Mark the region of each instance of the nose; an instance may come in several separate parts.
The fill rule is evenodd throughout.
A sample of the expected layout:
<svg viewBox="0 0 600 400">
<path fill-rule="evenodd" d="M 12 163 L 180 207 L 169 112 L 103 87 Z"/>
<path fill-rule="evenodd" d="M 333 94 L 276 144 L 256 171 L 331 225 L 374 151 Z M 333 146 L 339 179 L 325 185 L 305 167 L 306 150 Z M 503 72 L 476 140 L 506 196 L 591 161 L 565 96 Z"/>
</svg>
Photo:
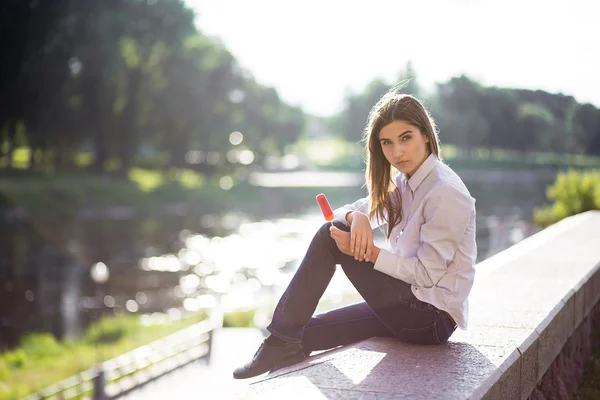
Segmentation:
<svg viewBox="0 0 600 400">
<path fill-rule="evenodd" d="M 397 160 L 401 160 L 404 152 L 402 146 L 398 143 L 396 143 L 393 148 L 393 157 Z"/>
</svg>

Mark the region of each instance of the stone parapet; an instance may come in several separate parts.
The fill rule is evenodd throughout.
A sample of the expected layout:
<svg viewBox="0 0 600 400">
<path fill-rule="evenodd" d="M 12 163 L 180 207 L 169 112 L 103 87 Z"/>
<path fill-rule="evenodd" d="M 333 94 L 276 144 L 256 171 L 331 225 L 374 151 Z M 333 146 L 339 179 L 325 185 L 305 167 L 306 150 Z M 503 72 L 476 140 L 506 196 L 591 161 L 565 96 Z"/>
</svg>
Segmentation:
<svg viewBox="0 0 600 400">
<path fill-rule="evenodd" d="M 470 318 L 468 331 L 456 331 L 447 344 L 436 346 L 417 346 L 386 338 L 374 338 L 321 353 L 302 362 L 260 378 L 251 384 L 245 394 L 247 398 L 368 399 L 544 399 L 571 398 L 582 375 L 582 369 L 594 345 L 594 333 L 598 332 L 600 285 L 600 212 L 590 211 L 566 219 L 526 239 L 477 265 L 476 280 L 470 296 Z"/>
</svg>

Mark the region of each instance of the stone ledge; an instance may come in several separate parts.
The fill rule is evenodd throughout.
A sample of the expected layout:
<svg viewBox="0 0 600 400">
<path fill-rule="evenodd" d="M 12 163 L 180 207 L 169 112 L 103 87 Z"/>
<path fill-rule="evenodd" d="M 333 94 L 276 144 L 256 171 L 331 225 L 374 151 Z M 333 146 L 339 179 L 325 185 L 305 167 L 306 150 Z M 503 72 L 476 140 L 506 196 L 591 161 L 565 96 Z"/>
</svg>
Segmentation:
<svg viewBox="0 0 600 400">
<path fill-rule="evenodd" d="M 437 346 L 416 346 L 385 338 L 374 338 L 328 351 L 254 381 L 246 394 L 248 398 L 282 398 L 382 399 L 393 398 L 422 399 L 528 399 L 534 392 L 539 398 L 541 389 L 536 389 L 548 374 L 556 369 L 556 361 L 570 339 L 580 326 L 589 326 L 588 316 L 597 304 L 600 293 L 600 248 L 597 244 L 600 238 L 600 212 L 587 212 L 564 220 L 477 265 L 478 276 L 470 297 L 471 316 L 469 331 L 455 331 L 448 344 Z"/>
</svg>

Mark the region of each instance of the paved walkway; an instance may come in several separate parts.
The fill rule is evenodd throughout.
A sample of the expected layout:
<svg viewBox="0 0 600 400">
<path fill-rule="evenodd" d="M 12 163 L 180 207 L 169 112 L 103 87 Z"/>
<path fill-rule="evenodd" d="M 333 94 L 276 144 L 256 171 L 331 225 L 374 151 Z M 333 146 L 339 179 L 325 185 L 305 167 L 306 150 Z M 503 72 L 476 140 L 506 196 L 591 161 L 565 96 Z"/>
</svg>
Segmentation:
<svg viewBox="0 0 600 400">
<path fill-rule="evenodd" d="M 233 380 L 232 375 L 232 370 L 250 360 L 264 338 L 261 330 L 250 328 L 224 328 L 216 331 L 213 341 L 213 351 L 210 366 L 202 361 L 196 361 L 164 376 L 120 398 L 124 400 L 135 400 L 139 399 L 150 400 L 166 399 L 170 400 L 191 398 L 214 399 L 230 399 L 244 397 L 244 393 L 248 390 L 248 385 L 254 380 Z"/>
</svg>

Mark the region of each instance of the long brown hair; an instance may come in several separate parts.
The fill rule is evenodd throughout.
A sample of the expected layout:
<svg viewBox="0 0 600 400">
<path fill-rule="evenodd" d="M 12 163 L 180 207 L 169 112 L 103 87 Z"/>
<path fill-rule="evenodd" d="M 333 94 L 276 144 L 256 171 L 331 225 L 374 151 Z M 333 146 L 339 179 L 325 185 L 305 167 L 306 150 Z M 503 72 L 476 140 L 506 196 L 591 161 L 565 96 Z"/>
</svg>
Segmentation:
<svg viewBox="0 0 600 400">
<path fill-rule="evenodd" d="M 382 128 L 394 121 L 401 120 L 417 127 L 429 140 L 428 146 L 432 153 L 441 159 L 440 148 L 437 129 L 433 119 L 420 101 L 411 95 L 399 93 L 393 88 L 380 99 L 370 112 L 363 139 L 366 143 L 366 183 L 369 194 L 370 206 L 369 215 L 372 219 L 375 215 L 382 225 L 387 223 L 387 239 L 389 240 L 392 230 L 402 219 L 401 200 L 398 196 L 397 201 L 392 201 L 393 192 L 399 194 L 395 191 L 396 187 L 392 174 L 392 167 L 385 157 L 379 139 L 379 134 Z M 388 213 L 387 218 L 384 214 L 385 209 Z"/>
</svg>

